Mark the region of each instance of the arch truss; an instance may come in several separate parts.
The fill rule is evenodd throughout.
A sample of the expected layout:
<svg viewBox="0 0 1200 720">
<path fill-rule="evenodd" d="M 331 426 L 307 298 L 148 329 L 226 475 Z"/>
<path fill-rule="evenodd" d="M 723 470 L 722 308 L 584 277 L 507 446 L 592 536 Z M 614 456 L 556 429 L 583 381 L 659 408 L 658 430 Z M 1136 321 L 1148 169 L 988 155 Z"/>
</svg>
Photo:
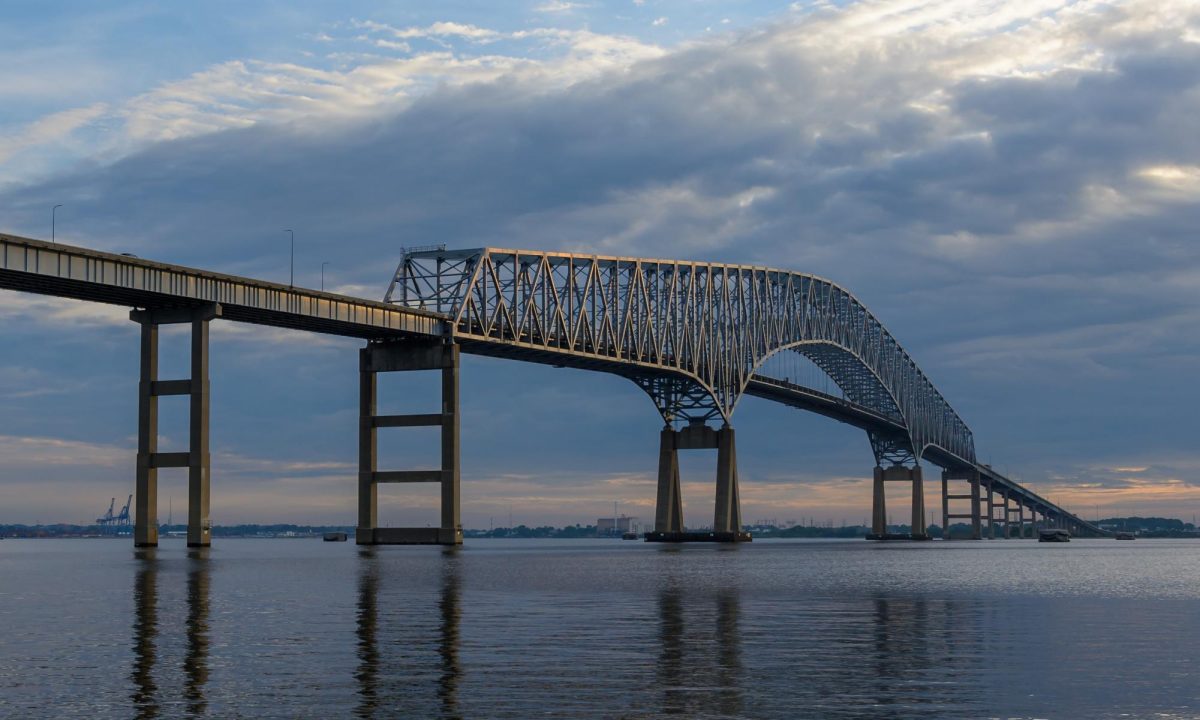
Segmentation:
<svg viewBox="0 0 1200 720">
<path fill-rule="evenodd" d="M 749 383 L 757 379 L 780 381 L 760 374 L 763 361 L 779 352 L 797 352 L 808 358 L 836 383 L 850 402 L 897 422 L 906 432 L 870 431 L 877 461 L 906 462 L 920 457 L 931 447 L 966 463 L 975 462 L 971 431 L 897 341 L 852 294 L 832 282 L 807 274 L 761 267 L 488 248 L 450 251 L 440 247 L 405 251 L 385 300 L 450 315 L 455 339 L 473 346 L 493 345 L 492 352 L 542 362 L 611 372 L 630 377 L 648 392 L 667 422 L 729 420 Z"/>
</svg>

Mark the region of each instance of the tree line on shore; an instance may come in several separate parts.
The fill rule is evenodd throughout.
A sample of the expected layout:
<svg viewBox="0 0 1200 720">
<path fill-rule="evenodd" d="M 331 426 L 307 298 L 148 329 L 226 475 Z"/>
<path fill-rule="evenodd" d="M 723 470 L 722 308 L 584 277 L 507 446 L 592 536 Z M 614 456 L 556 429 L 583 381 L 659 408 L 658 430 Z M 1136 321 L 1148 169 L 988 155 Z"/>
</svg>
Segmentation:
<svg viewBox="0 0 1200 720">
<path fill-rule="evenodd" d="M 106 526 L 57 523 L 41 525 L 0 524 L 0 537 L 17 538 L 89 537 L 129 537 L 133 526 Z M 352 537 L 355 531 L 354 526 L 336 525 L 301 525 L 285 524 L 246 524 L 212 527 L 213 537 L 316 537 L 328 532 L 346 532 Z M 1144 537 L 1175 538 L 1200 538 L 1196 525 L 1172 518 L 1131 516 L 1099 520 L 1095 523 L 1106 529 L 1133 531 Z M 595 525 L 540 526 L 530 527 L 523 524 L 512 528 L 464 529 L 464 538 L 595 538 L 601 535 Z M 865 537 L 871 529 L 861 525 L 833 526 L 797 525 L 782 527 L 770 525 L 756 525 L 748 527 L 756 537 L 803 538 L 846 538 Z M 160 526 L 160 535 L 185 533 L 187 528 L 184 524 Z M 888 525 L 888 533 L 906 534 L 911 532 L 910 525 Z M 955 522 L 951 527 L 952 535 L 970 531 L 970 525 Z M 926 529 L 931 536 L 940 537 L 943 529 L 934 523 Z"/>
</svg>

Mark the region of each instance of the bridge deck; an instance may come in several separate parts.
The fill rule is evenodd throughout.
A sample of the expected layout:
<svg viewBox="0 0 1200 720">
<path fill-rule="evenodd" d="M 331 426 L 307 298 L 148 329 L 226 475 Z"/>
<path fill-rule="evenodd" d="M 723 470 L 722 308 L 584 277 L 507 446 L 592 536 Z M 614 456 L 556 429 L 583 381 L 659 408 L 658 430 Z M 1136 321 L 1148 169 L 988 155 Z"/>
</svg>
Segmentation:
<svg viewBox="0 0 1200 720">
<path fill-rule="evenodd" d="M 442 336 L 445 331 L 445 318 L 439 314 L 362 299 L 152 261 L 129 256 L 0 234 L 0 288 L 142 308 L 151 308 L 212 303 L 221 303 L 225 319 L 368 339 L 411 336 Z"/>
</svg>

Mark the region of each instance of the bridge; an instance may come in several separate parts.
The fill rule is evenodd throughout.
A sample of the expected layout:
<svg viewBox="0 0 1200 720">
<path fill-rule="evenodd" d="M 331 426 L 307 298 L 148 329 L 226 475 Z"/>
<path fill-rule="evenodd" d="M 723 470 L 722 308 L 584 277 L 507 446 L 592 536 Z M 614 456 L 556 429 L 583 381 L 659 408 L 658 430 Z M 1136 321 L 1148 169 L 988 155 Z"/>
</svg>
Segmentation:
<svg viewBox="0 0 1200 720">
<path fill-rule="evenodd" d="M 749 540 L 742 529 L 733 416 L 740 398 L 751 395 L 819 414 L 864 429 L 873 455 L 872 539 L 888 539 L 885 483 L 902 482 L 912 487 L 911 539 L 927 539 L 922 459 L 941 468 L 942 537 L 956 521 L 966 521 L 969 537 L 1032 537 L 1040 527 L 1064 528 L 1079 536 L 1106 532 L 976 460 L 972 432 L 893 336 L 852 294 L 832 282 L 812 275 L 762 267 L 486 248 L 455 251 L 436 247 L 405 250 L 383 302 L 339 295 L 0 233 L 0 288 L 126 306 L 141 329 L 134 539 L 138 547 L 158 544 L 157 469 L 186 466 L 189 478 L 188 544 L 199 547 L 211 544 L 208 331 L 211 320 L 219 319 L 361 338 L 357 542 L 364 544 L 460 544 L 459 395 L 460 352 L 610 373 L 630 379 L 645 391 L 664 420 L 660 443 L 654 541 Z M 683 527 L 678 452 L 693 449 L 717 449 L 716 496 L 713 528 L 697 534 Z M 434 528 L 378 527 L 377 488 L 379 483 L 439 483 L 441 490 L 441 526 Z M 442 408 L 438 414 L 379 415 L 376 404 L 378 373 L 437 369 L 441 374 Z M 379 428 L 440 427 L 442 461 L 439 469 L 379 470 L 377 460 Z M 158 397 L 189 395 L 189 449 L 166 454 L 157 450 Z M 158 377 L 158 327 L 172 322 L 191 325 L 190 378 Z M 793 370 L 803 366 L 832 382 L 834 391 L 819 390 Z"/>
</svg>

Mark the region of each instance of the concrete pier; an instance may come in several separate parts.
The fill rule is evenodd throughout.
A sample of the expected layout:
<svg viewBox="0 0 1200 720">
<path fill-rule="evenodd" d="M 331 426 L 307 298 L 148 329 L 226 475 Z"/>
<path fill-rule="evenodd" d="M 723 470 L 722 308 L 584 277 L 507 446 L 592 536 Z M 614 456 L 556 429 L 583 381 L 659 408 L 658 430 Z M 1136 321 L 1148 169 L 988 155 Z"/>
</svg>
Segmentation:
<svg viewBox="0 0 1200 720">
<path fill-rule="evenodd" d="M 676 431 L 668 424 L 660 433 L 660 447 L 658 481 L 655 524 L 655 533 L 675 534 L 683 532 L 682 506 L 678 455 L 676 445 Z"/>
<path fill-rule="evenodd" d="M 942 474 L 942 540 L 950 540 L 950 526 L 955 519 L 969 520 L 972 528 L 970 538 L 977 540 L 982 538 L 981 515 L 981 482 L 980 473 L 976 469 L 944 470 Z M 960 482 L 965 481 L 969 483 L 969 494 L 952 494 L 951 489 L 951 482 Z M 969 513 L 952 513 L 951 501 L 964 501 L 970 501 Z"/>
<path fill-rule="evenodd" d="M 911 468 L 903 465 L 894 465 L 885 469 L 879 466 L 874 467 L 873 480 L 872 530 L 866 539 L 877 540 L 905 539 L 918 540 L 929 540 L 925 515 L 922 468 L 918 465 Z M 911 484 L 912 490 L 911 524 L 910 533 L 907 537 L 887 533 L 887 519 L 885 486 L 886 482 L 905 482 Z"/>
<path fill-rule="evenodd" d="M 735 542 L 752 540 L 750 534 L 742 531 L 737 469 L 735 434 L 733 428 L 727 425 L 716 431 L 703 423 L 691 423 L 676 432 L 669 424 L 660 432 L 660 445 L 657 502 L 654 530 L 644 535 L 647 542 Z M 695 449 L 714 449 L 718 451 L 713 531 L 709 532 L 685 532 L 683 526 L 678 451 Z"/>
<path fill-rule="evenodd" d="M 986 501 L 988 513 L 988 539 L 993 541 L 996 537 L 996 525 L 995 510 L 996 504 L 994 500 L 994 487 L 989 483 L 986 488 L 987 490 L 987 496 Z"/>
<path fill-rule="evenodd" d="M 911 533 L 913 540 L 928 540 L 929 538 L 924 505 L 923 470 L 918 464 L 909 471 L 912 488 Z"/>
<path fill-rule="evenodd" d="M 211 459 L 209 443 L 210 411 L 209 352 L 209 322 L 223 313 L 220 304 L 206 304 L 201 306 L 131 310 L 130 319 L 141 324 L 138 442 L 135 484 L 134 542 L 136 547 L 150 547 L 158 545 L 157 490 L 157 469 L 167 467 L 188 467 L 188 517 L 187 546 L 204 547 L 211 545 L 210 494 Z M 190 379 L 162 381 L 158 379 L 158 325 L 181 323 L 191 324 Z M 159 453 L 157 449 L 158 415 L 158 397 L 171 395 L 189 395 L 189 447 L 187 452 Z"/>
<path fill-rule="evenodd" d="M 413 340 L 409 341 L 372 342 L 360 351 L 359 484 L 359 506 L 356 542 L 361 545 L 392 544 L 428 544 L 455 545 L 463 543 L 460 515 L 459 346 L 439 340 Z M 435 528 L 378 528 L 378 483 L 437 482 L 441 487 L 440 526 Z M 441 412 L 432 414 L 377 415 L 377 373 L 402 371 L 441 370 Z M 378 428 L 436 426 L 441 428 L 441 461 L 439 470 L 379 471 L 377 467 Z"/>
<path fill-rule="evenodd" d="M 733 428 L 727 425 L 717 432 L 718 450 L 715 508 L 713 530 L 716 534 L 740 533 L 742 526 L 738 485 L 735 436 Z"/>
<path fill-rule="evenodd" d="M 887 519 L 884 469 L 878 465 L 874 467 L 873 476 L 872 529 L 872 539 L 883 539 L 887 533 Z"/>
<path fill-rule="evenodd" d="M 1000 533 L 1001 531 L 1001 539 L 1011 539 L 1012 515 L 1013 509 L 1011 495 L 1008 489 L 1004 488 L 998 492 L 1001 499 L 1000 507 L 1002 508 Z"/>
</svg>

